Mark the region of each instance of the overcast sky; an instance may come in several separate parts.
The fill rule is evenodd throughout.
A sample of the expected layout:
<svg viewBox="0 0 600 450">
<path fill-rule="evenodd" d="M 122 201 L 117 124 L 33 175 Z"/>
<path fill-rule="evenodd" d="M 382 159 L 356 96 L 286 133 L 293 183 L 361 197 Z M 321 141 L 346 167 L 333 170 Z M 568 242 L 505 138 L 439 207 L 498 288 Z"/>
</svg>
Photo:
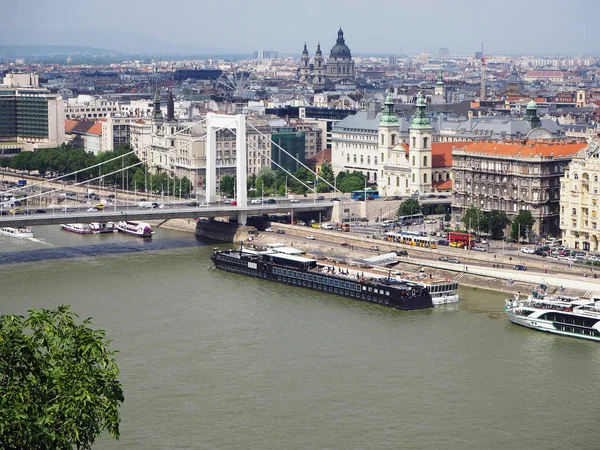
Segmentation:
<svg viewBox="0 0 600 450">
<path fill-rule="evenodd" d="M 272 49 L 284 53 L 300 53 L 305 40 L 312 55 L 319 40 L 326 55 L 335 42 L 340 24 L 345 32 L 346 42 L 353 53 L 379 53 L 388 54 L 429 52 L 436 53 L 440 47 L 447 47 L 453 53 L 478 51 L 483 41 L 485 54 L 513 54 L 600 53 L 596 31 L 599 23 L 600 0 L 544 0 L 528 1 L 506 0 L 499 1 L 479 0 L 379 1 L 357 0 L 170 0 L 12 0 L 3 5 L 1 30 L 124 30 L 174 43 L 247 52 L 257 49 Z"/>
</svg>

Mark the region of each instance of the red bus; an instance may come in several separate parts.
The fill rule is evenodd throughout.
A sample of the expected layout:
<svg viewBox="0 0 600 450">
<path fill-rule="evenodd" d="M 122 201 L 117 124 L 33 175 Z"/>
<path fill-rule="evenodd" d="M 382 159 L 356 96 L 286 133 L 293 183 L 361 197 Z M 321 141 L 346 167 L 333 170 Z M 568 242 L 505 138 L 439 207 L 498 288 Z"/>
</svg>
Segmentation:
<svg viewBox="0 0 600 450">
<path fill-rule="evenodd" d="M 475 237 L 474 235 L 469 233 L 455 232 L 447 232 L 447 239 L 450 246 L 457 247 L 461 248 L 467 246 L 471 247 L 474 245 Z"/>
</svg>

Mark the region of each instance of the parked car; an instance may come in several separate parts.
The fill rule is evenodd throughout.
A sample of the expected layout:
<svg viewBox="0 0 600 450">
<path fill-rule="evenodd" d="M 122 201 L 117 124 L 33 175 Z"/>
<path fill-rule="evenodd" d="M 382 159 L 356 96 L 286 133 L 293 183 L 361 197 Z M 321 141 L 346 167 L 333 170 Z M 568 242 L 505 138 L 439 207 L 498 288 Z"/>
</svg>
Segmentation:
<svg viewBox="0 0 600 450">
<path fill-rule="evenodd" d="M 276 232 L 276 234 L 285 234 L 285 230 L 281 229 L 278 229 Z"/>
<path fill-rule="evenodd" d="M 306 223 L 305 222 L 301 220 L 297 220 L 296 223 L 296 225 L 301 226 L 306 226 Z"/>
<path fill-rule="evenodd" d="M 519 265 L 514 265 L 513 269 L 515 270 L 526 271 L 527 269 L 527 267 L 523 265 L 517 264 Z"/>
<path fill-rule="evenodd" d="M 522 247 L 520 251 L 525 254 L 533 254 L 535 253 L 535 249 L 532 247 Z"/>
<path fill-rule="evenodd" d="M 310 240 L 316 240 L 316 237 L 313 235 L 308 235 L 306 238 Z"/>
<path fill-rule="evenodd" d="M 265 229 L 265 232 L 272 232 L 276 231 L 271 227 L 269 227 Z"/>
</svg>

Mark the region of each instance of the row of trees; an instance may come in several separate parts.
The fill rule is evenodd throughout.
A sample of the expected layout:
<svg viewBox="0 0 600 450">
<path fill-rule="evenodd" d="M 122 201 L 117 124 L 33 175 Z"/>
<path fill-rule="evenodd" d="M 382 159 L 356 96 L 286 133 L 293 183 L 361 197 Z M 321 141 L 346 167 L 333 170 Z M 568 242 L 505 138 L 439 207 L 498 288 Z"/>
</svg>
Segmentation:
<svg viewBox="0 0 600 450">
<path fill-rule="evenodd" d="M 479 233 L 487 233 L 494 239 L 501 239 L 507 226 L 511 223 L 511 238 L 516 239 L 527 238 L 532 229 L 535 220 L 532 216 L 531 212 L 526 210 L 521 210 L 515 218 L 511 220 L 505 212 L 496 210 L 485 212 L 478 208 L 472 205 L 467 210 L 461 220 L 467 230 Z M 417 199 L 411 198 L 401 203 L 397 212 L 398 217 L 424 213 L 424 209 Z M 445 212 L 442 205 L 438 205 L 432 213 L 441 214 Z"/>
<path fill-rule="evenodd" d="M 256 175 L 249 175 L 247 182 L 247 187 L 249 196 L 275 195 L 284 197 L 287 193 L 304 194 L 314 189 L 319 193 L 332 192 L 334 186 L 342 192 L 348 193 L 365 188 L 365 178 L 361 171 L 348 172 L 339 172 L 336 178 L 330 164 L 324 163 L 318 176 L 305 168 L 301 168 L 291 176 L 280 170 L 274 170 L 270 168 L 264 168 Z M 223 175 L 220 180 L 220 191 L 222 195 L 235 196 L 236 179 L 234 175 Z"/>
<path fill-rule="evenodd" d="M 92 184 L 101 184 L 105 186 L 113 186 L 125 189 L 159 193 L 163 192 L 169 195 L 183 196 L 190 193 L 193 183 L 187 178 L 169 177 L 167 173 L 148 174 L 146 164 L 142 165 L 129 144 L 122 145 L 110 152 L 103 152 L 96 155 L 86 152 L 81 148 L 64 145 L 54 149 L 41 149 L 34 152 L 22 152 L 10 158 L 0 160 L 0 166 L 29 174 L 36 172 L 42 176 L 61 177 L 67 181 L 80 182 L 93 179 Z"/>
<path fill-rule="evenodd" d="M 467 210 L 461 221 L 469 231 L 474 230 L 481 233 L 488 233 L 494 239 L 501 239 L 504 235 L 504 231 L 509 224 L 511 224 L 511 238 L 516 239 L 527 238 L 532 229 L 535 220 L 530 211 L 524 210 L 520 210 L 517 216 L 512 221 L 504 211 L 493 210 L 488 212 L 484 212 L 480 209 L 472 205 Z"/>
</svg>

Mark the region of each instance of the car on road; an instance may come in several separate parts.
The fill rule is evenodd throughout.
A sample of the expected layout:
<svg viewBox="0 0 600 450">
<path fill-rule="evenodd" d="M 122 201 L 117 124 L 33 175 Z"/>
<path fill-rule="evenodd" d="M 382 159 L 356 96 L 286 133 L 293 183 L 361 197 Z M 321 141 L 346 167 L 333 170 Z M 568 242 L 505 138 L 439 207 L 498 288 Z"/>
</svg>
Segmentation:
<svg viewBox="0 0 600 450">
<path fill-rule="evenodd" d="M 322 195 L 320 195 L 316 197 L 316 200 L 323 200 L 326 198 Z"/>
<path fill-rule="evenodd" d="M 437 195 L 437 198 L 443 199 L 441 198 L 447 198 L 447 196 L 445 195 Z"/>
<path fill-rule="evenodd" d="M 140 197 L 139 202 L 144 202 L 149 200 L 146 198 L 141 198 Z"/>
<path fill-rule="evenodd" d="M 456 258 L 455 258 L 452 257 L 447 259 L 447 262 L 454 263 L 460 263 L 460 261 Z"/>
<path fill-rule="evenodd" d="M 281 229 L 278 229 L 276 232 L 276 234 L 285 234 L 285 230 Z"/>
<path fill-rule="evenodd" d="M 375 197 L 370 195 L 370 196 L 367 197 L 367 200 L 374 200 Z"/>
<path fill-rule="evenodd" d="M 483 246 L 476 246 L 472 247 L 472 250 L 482 252 L 486 252 L 487 250 L 487 248 Z"/>
<path fill-rule="evenodd" d="M 46 210 L 42 209 L 37 209 L 36 208 L 35 213 L 46 213 Z"/>
<path fill-rule="evenodd" d="M 535 249 L 532 247 L 522 247 L 520 251 L 523 253 L 528 254 L 533 254 L 535 253 Z"/>
<path fill-rule="evenodd" d="M 105 206 L 104 204 L 97 204 L 95 207 L 96 210 L 103 210 Z"/>
<path fill-rule="evenodd" d="M 448 241 L 444 239 L 439 239 L 441 240 L 438 240 L 437 244 L 439 245 L 448 246 L 449 244 L 449 242 Z"/>
<path fill-rule="evenodd" d="M 443 256 L 439 257 L 439 260 L 441 261 L 445 261 L 447 262 L 449 258 L 446 256 Z"/>
<path fill-rule="evenodd" d="M 272 232 L 276 231 L 271 227 L 269 227 L 265 229 L 265 232 Z"/>
<path fill-rule="evenodd" d="M 190 202 L 186 205 L 192 207 L 196 207 L 198 206 L 198 202 L 194 201 Z"/>
<path fill-rule="evenodd" d="M 91 207 L 87 209 L 87 212 L 94 212 L 99 211 L 96 208 L 92 207 Z"/>
<path fill-rule="evenodd" d="M 339 202 L 340 200 L 340 199 L 336 197 L 332 197 L 330 200 L 331 202 L 335 202 L 335 201 Z"/>
<path fill-rule="evenodd" d="M 262 200 L 260 199 L 252 199 L 250 203 L 253 204 L 262 204 Z"/>
<path fill-rule="evenodd" d="M 109 194 L 108 197 L 109 198 L 113 199 L 117 197 L 116 196 L 115 194 Z"/>
<path fill-rule="evenodd" d="M 67 213 L 71 213 L 75 212 L 75 210 L 71 208 L 69 208 L 65 207 L 61 209 L 61 211 Z"/>
<path fill-rule="evenodd" d="M 18 207 L 17 207 L 10 210 L 9 211 L 10 214 L 23 214 L 23 212 L 22 208 Z"/>
<path fill-rule="evenodd" d="M 392 252 L 398 256 L 408 256 L 408 251 L 406 250 L 397 250 Z"/>
<path fill-rule="evenodd" d="M 526 271 L 527 269 L 527 267 L 523 265 L 519 264 L 518 265 L 514 265 L 513 269 L 515 270 Z"/>
<path fill-rule="evenodd" d="M 289 199 L 289 202 L 292 203 L 298 203 L 301 201 L 297 199 Z"/>
<path fill-rule="evenodd" d="M 237 201 L 235 200 L 231 200 L 230 205 L 235 206 L 237 205 Z"/>
<path fill-rule="evenodd" d="M 306 238 L 310 240 L 316 240 L 316 237 L 313 235 L 308 235 Z"/>
<path fill-rule="evenodd" d="M 372 245 L 371 247 L 370 245 L 370 250 L 379 251 L 379 247 L 376 245 Z"/>
<path fill-rule="evenodd" d="M 430 194 L 425 197 L 427 198 L 434 198 L 438 197 L 434 194 Z"/>
<path fill-rule="evenodd" d="M 398 196 L 392 196 L 392 198 L 390 199 L 395 200 L 402 200 L 402 197 Z"/>
<path fill-rule="evenodd" d="M 350 244 L 346 242 L 345 242 L 341 244 L 341 246 L 346 247 L 350 247 Z"/>
<path fill-rule="evenodd" d="M 301 220 L 297 220 L 296 223 L 296 225 L 301 226 L 306 226 L 306 223 L 305 222 Z"/>
<path fill-rule="evenodd" d="M 429 224 L 433 224 L 437 223 L 437 220 L 435 219 L 429 219 L 431 220 L 427 220 L 426 223 Z"/>
<path fill-rule="evenodd" d="M 276 200 L 274 199 L 267 199 L 263 201 L 263 204 L 277 204 Z"/>
</svg>

